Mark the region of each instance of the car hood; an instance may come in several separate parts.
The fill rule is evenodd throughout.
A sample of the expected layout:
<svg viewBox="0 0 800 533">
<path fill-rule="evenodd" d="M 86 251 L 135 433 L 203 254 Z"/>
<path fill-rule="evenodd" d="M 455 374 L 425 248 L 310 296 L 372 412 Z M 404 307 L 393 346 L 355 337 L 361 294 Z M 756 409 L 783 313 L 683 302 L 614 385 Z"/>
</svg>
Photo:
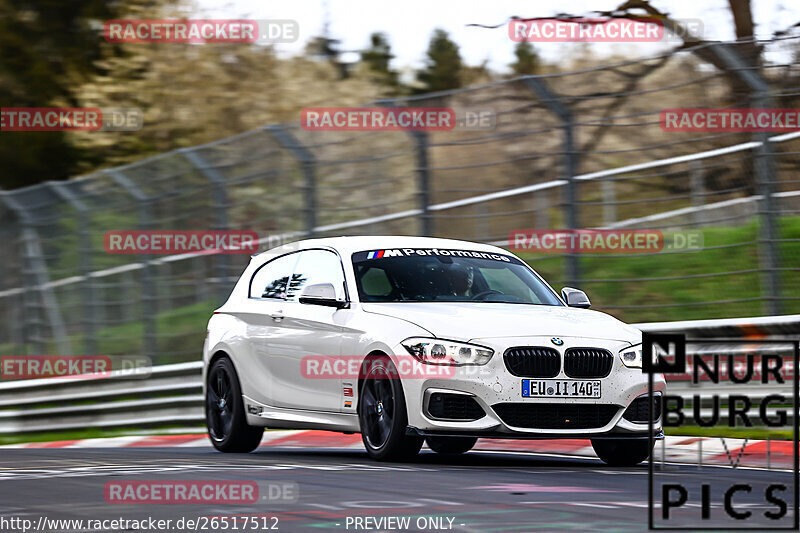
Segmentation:
<svg viewBox="0 0 800 533">
<path fill-rule="evenodd" d="M 558 306 L 489 303 L 404 302 L 400 303 L 370 303 L 362 304 L 364 311 L 393 317 L 412 323 L 429 331 L 436 337 L 464 341 L 504 337 L 555 336 L 562 337 L 579 337 L 630 342 L 640 342 L 641 332 L 604 313 L 590 310 Z"/>
</svg>

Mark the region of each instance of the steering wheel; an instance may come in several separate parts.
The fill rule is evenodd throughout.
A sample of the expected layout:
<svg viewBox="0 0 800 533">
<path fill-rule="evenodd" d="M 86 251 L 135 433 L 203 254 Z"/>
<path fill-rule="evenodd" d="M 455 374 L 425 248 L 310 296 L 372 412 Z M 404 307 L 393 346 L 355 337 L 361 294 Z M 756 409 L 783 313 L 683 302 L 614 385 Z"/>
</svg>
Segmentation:
<svg viewBox="0 0 800 533">
<path fill-rule="evenodd" d="M 491 294 L 504 294 L 500 291 L 492 289 L 488 289 L 488 290 L 483 291 L 473 296 L 472 296 L 471 300 L 481 300 L 485 299 L 485 297 L 490 295 Z"/>
</svg>

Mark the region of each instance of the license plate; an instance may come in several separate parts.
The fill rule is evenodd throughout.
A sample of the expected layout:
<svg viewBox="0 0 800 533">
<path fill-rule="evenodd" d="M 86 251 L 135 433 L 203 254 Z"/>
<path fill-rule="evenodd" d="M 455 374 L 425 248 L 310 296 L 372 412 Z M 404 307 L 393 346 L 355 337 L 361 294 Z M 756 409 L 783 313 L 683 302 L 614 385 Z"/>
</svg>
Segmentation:
<svg viewBox="0 0 800 533">
<path fill-rule="evenodd" d="M 522 397 L 562 397 L 585 398 L 601 398 L 601 380 L 538 380 L 522 379 Z"/>
</svg>

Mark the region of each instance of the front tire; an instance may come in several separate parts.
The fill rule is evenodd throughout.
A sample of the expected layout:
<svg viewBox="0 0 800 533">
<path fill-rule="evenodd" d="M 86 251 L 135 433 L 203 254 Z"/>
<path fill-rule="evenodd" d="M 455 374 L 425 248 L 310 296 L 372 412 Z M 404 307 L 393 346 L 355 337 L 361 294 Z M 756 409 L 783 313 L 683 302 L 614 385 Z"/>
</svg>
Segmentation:
<svg viewBox="0 0 800 533">
<path fill-rule="evenodd" d="M 599 458 L 607 464 L 611 466 L 634 466 L 646 460 L 652 451 L 655 442 L 651 443 L 649 439 L 638 438 L 634 439 L 592 439 L 592 445 Z"/>
<path fill-rule="evenodd" d="M 445 455 L 457 455 L 465 453 L 472 449 L 477 441 L 477 437 L 426 437 L 426 442 L 430 449 L 437 453 Z"/>
<path fill-rule="evenodd" d="M 257 448 L 263 435 L 263 427 L 255 427 L 247 424 L 240 386 L 237 374 L 232 362 L 225 356 L 214 361 L 209 369 L 206 390 L 206 422 L 210 439 L 214 447 L 219 451 L 231 453 L 247 453 Z"/>
<path fill-rule="evenodd" d="M 424 438 L 406 435 L 406 429 L 408 424 L 406 406 L 403 390 L 395 366 L 388 357 L 382 356 L 366 359 L 364 365 L 363 378 L 358 405 L 358 414 L 363 442 L 369 457 L 379 461 L 398 461 L 411 459 L 418 454 Z"/>
</svg>

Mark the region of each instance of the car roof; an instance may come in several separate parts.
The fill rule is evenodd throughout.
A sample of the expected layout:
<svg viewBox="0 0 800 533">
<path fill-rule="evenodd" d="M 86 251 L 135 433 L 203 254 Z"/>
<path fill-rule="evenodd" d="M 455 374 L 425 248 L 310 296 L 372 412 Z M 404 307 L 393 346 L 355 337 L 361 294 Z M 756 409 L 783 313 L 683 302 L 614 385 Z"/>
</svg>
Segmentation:
<svg viewBox="0 0 800 533">
<path fill-rule="evenodd" d="M 441 238 L 410 236 L 339 236 L 322 238 L 301 240 L 289 243 L 256 254 L 252 257 L 266 258 L 292 251 L 321 247 L 332 247 L 345 257 L 355 252 L 397 248 L 434 248 L 483 251 L 487 252 L 509 254 L 507 250 L 495 246 L 467 241 Z"/>
</svg>

